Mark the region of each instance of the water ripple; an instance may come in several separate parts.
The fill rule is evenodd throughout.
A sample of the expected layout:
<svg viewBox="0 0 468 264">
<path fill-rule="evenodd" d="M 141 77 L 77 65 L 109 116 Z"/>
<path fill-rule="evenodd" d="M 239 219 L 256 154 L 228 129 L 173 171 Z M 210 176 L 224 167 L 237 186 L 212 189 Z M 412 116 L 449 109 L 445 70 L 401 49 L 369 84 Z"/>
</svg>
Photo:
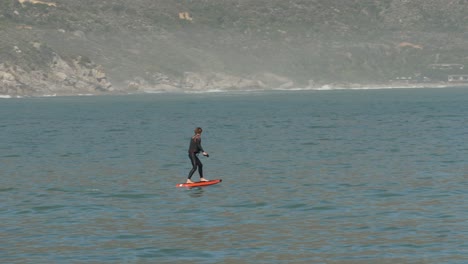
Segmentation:
<svg viewBox="0 0 468 264">
<path fill-rule="evenodd" d="M 344 263 L 465 263 L 468 237 L 467 202 L 468 175 L 466 171 L 467 143 L 466 123 L 468 95 L 465 89 L 384 91 L 334 91 L 287 93 L 262 93 L 246 96 L 240 94 L 220 95 L 175 95 L 29 99 L 1 102 L 2 126 L 0 138 L 2 185 L 0 189 L 1 263 Z M 184 181 L 190 168 L 186 153 L 188 137 L 195 126 L 204 126 L 203 145 L 212 156 L 202 160 L 207 178 L 224 178 L 221 184 L 204 188 L 182 189 L 174 187 L 175 183 Z"/>
</svg>

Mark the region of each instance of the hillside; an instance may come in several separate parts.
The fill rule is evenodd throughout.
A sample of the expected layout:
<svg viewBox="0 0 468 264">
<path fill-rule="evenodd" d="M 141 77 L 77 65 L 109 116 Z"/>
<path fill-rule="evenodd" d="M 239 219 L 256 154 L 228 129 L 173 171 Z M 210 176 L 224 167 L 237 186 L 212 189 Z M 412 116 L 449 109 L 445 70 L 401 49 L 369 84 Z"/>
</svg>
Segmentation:
<svg viewBox="0 0 468 264">
<path fill-rule="evenodd" d="M 0 3 L 0 94 L 23 95 L 161 91 L 178 91 L 212 89 L 263 89 L 267 88 L 317 86 L 328 84 L 346 85 L 353 84 L 393 84 L 398 80 L 417 82 L 447 82 L 450 75 L 462 76 L 468 74 L 464 66 L 468 64 L 468 0 L 462 0 L 254 0 L 183 0 L 99 0 L 61 1 L 5 0 Z"/>
</svg>

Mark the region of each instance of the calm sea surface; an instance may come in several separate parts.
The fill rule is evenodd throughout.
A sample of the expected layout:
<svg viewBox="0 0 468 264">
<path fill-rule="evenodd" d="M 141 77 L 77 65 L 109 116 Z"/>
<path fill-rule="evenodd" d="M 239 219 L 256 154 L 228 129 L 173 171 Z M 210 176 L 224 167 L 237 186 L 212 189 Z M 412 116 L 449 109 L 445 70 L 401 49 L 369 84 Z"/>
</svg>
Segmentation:
<svg viewBox="0 0 468 264">
<path fill-rule="evenodd" d="M 468 88 L 447 89 L 402 89 L 382 90 L 227 93 L 180 95 L 168 94 L 122 96 L 10 99 L 0 99 L 0 263 L 468 263 Z M 186 151 L 195 126 L 204 127 L 202 144 L 211 157 L 203 159 L 206 178 L 223 178 L 222 184 L 196 189 L 175 188 L 176 183 L 184 182 L 190 166 Z"/>
</svg>

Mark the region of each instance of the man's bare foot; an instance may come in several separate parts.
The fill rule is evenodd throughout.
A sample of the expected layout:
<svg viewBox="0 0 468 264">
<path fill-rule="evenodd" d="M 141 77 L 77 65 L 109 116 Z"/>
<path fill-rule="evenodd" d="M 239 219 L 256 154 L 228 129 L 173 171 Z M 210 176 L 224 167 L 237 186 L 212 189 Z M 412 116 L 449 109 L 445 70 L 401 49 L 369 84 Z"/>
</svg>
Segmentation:
<svg viewBox="0 0 468 264">
<path fill-rule="evenodd" d="M 203 182 L 210 181 L 204 178 L 200 178 L 200 181 Z"/>
<path fill-rule="evenodd" d="M 186 183 L 195 183 L 189 179 L 187 179 Z"/>
</svg>

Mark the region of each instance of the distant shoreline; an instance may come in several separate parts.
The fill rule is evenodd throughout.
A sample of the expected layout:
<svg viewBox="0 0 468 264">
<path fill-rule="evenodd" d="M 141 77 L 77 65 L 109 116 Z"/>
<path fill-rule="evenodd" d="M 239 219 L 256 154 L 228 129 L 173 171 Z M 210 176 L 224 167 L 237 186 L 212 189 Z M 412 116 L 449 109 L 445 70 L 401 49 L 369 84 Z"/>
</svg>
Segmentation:
<svg viewBox="0 0 468 264">
<path fill-rule="evenodd" d="M 396 89 L 432 89 L 455 88 L 468 88 L 468 83 L 413 83 L 409 84 L 397 83 L 390 83 L 388 84 L 370 84 L 366 85 L 360 84 L 325 84 L 321 86 L 315 86 L 291 88 L 281 88 L 261 89 L 257 88 L 253 89 L 237 89 L 233 90 L 227 89 L 219 89 L 213 90 L 209 89 L 205 90 L 189 91 L 162 91 L 140 92 L 118 92 L 78 94 L 55 94 L 33 95 L 20 96 L 10 95 L 0 95 L 0 99 L 31 98 L 65 97 L 81 97 L 115 95 L 121 96 L 147 94 L 203 94 L 226 93 L 246 93 L 257 92 L 280 91 L 286 92 L 309 91 L 357 90 L 373 90 Z"/>
<path fill-rule="evenodd" d="M 389 89 L 405 89 L 422 88 L 426 88 L 430 89 L 433 88 L 449 88 L 464 87 L 468 87 L 468 83 L 412 83 L 408 83 L 394 82 L 396 83 L 378 84 L 365 84 L 367 85 L 361 84 L 326 84 L 320 87 L 316 88 L 312 87 L 311 90 L 343 90 L 347 89 L 352 90 Z"/>
</svg>

